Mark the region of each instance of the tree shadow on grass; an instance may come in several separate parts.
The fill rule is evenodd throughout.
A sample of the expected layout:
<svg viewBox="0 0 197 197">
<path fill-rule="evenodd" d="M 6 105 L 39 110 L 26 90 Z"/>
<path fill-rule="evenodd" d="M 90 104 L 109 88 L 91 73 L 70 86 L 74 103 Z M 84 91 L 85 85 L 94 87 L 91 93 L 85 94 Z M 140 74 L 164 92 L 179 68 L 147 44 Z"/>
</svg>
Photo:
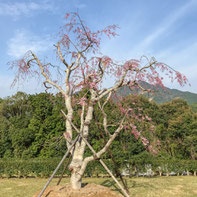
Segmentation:
<svg viewBox="0 0 197 197">
<path fill-rule="evenodd" d="M 121 190 L 117 185 L 115 181 L 110 180 L 106 180 L 102 182 L 101 185 L 109 188 L 113 191 L 119 192 L 120 193 L 124 196 Z"/>
<path fill-rule="evenodd" d="M 151 188 L 155 189 L 156 187 L 150 182 L 144 182 L 140 183 L 133 180 L 130 180 L 129 183 L 129 187 L 132 188 Z"/>
<path fill-rule="evenodd" d="M 125 179 L 126 183 L 126 184 L 128 187 L 128 189 L 137 188 L 149 189 L 150 188 L 154 189 L 158 188 L 150 181 L 151 182 L 144 182 L 140 183 L 134 180 L 129 179 Z M 109 188 L 113 191 L 119 192 L 120 193 L 124 196 L 121 190 L 118 186 L 115 181 L 111 180 L 106 180 L 102 182 L 101 185 Z"/>
</svg>

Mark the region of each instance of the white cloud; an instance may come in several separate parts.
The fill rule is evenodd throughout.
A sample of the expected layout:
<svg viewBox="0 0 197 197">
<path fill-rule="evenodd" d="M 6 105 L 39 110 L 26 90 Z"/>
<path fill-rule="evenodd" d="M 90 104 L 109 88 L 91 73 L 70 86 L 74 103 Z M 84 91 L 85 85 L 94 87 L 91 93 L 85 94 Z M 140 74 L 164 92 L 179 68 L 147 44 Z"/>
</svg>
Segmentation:
<svg viewBox="0 0 197 197">
<path fill-rule="evenodd" d="M 191 85 L 191 87 L 186 86 L 185 88 L 182 89 L 186 90 L 197 93 L 196 79 L 197 73 L 197 58 L 196 54 L 197 50 L 197 42 L 193 42 L 195 43 L 188 45 L 187 47 L 180 49 L 182 48 L 177 49 L 176 47 L 172 48 L 169 48 L 161 52 L 155 54 L 156 59 L 159 61 L 161 61 L 167 63 L 167 64 L 183 74 L 188 78 L 189 82 Z M 166 80 L 166 85 L 169 87 L 172 85 Z M 173 87 L 182 90 L 177 84 Z"/>
<path fill-rule="evenodd" d="M 17 17 L 21 15 L 28 15 L 28 16 L 32 14 L 33 12 L 38 11 L 52 11 L 54 9 L 53 6 L 48 3 L 40 3 L 40 4 L 33 2 L 21 2 L 23 3 L 17 2 L 14 3 L 8 2 L 4 3 L 0 3 L 0 15 L 15 16 Z"/>
<path fill-rule="evenodd" d="M 12 82 L 10 76 L 0 75 L 0 98 L 5 97 L 12 94 L 11 90 L 10 89 L 11 84 Z M 6 80 L 6 84 L 5 82 Z"/>
<path fill-rule="evenodd" d="M 184 17 L 185 13 L 189 12 L 194 5 L 196 5 L 197 2 L 194 0 L 192 0 L 187 3 L 183 5 L 183 6 L 176 10 L 174 10 L 174 12 L 167 17 L 166 18 L 157 29 L 154 29 L 153 33 L 152 33 L 145 38 L 146 39 L 142 40 L 143 41 L 139 43 L 138 47 L 133 49 L 132 52 L 137 53 L 140 51 L 141 52 L 147 51 L 148 46 L 150 48 L 152 43 L 157 39 L 161 37 L 164 33 L 169 32 L 172 27 L 173 29 L 174 24 L 183 17 Z"/>
<path fill-rule="evenodd" d="M 195 79 L 197 75 L 197 55 L 196 57 L 197 51 L 197 42 L 195 42 L 187 47 L 186 47 L 181 50 L 180 48 L 179 50 L 167 49 L 167 50 L 160 53 L 156 54 L 156 60 L 157 58 L 161 59 L 170 65 L 171 64 L 179 70 L 186 75 L 193 79 Z"/>
<path fill-rule="evenodd" d="M 173 63 L 175 62 L 180 65 L 186 65 L 184 64 L 190 65 L 197 62 L 197 55 L 196 57 L 197 51 L 197 42 L 193 42 L 191 45 L 191 43 L 184 47 L 178 48 L 176 46 L 173 48 L 168 48 L 165 50 L 156 54 L 156 56 L 163 59 L 167 61 L 169 61 Z"/>
<path fill-rule="evenodd" d="M 12 83 L 14 79 L 14 76 L 12 75 L 0 75 L 0 98 L 5 98 L 3 97 L 11 96 L 15 94 L 19 91 L 25 92 L 29 94 L 44 92 L 45 89 L 41 83 L 40 84 L 34 79 L 32 79 L 25 83 L 22 81 L 21 80 L 20 84 L 16 84 L 16 86 L 11 88 Z M 5 82 L 6 80 L 6 84 Z"/>
<path fill-rule="evenodd" d="M 40 37 L 33 34 L 23 29 L 24 30 L 17 30 L 13 38 L 10 39 L 7 43 L 8 47 L 7 54 L 12 57 L 15 58 L 19 58 L 23 56 L 26 52 L 30 50 L 34 52 L 35 53 L 39 53 L 46 52 L 53 43 L 53 42 L 49 35 L 47 35 L 44 37 Z"/>
<path fill-rule="evenodd" d="M 78 0 L 74 0 L 73 2 L 75 7 L 79 9 L 82 9 L 87 7 L 87 5 L 86 4 L 81 2 Z"/>
</svg>

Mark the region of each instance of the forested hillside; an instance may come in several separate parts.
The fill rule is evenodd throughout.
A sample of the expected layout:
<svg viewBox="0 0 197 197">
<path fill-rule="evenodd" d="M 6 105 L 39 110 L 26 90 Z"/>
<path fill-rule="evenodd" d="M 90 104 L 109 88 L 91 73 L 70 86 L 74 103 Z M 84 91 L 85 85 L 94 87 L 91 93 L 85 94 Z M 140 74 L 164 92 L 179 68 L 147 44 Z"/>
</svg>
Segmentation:
<svg viewBox="0 0 197 197">
<path fill-rule="evenodd" d="M 0 158 L 45 158 L 58 157 L 63 155 L 66 149 L 66 144 L 63 135 L 65 128 L 65 121 L 59 110 L 65 107 L 61 95 L 52 95 L 44 93 L 33 95 L 28 95 L 19 91 L 16 95 L 0 100 Z M 142 96 L 134 97 L 131 95 L 122 99 L 122 104 L 129 104 L 133 110 L 141 110 L 141 116 L 145 118 L 147 114 L 151 119 L 146 125 L 141 125 L 143 135 L 148 139 L 150 144 L 154 147 L 157 156 L 172 158 L 195 160 L 197 159 L 197 114 L 192 112 L 191 108 L 186 101 L 179 99 L 175 99 L 169 102 L 159 105 Z M 125 129 L 116 139 L 112 145 L 112 153 L 118 162 L 142 155 L 152 154 L 147 152 L 140 139 L 132 134 L 132 131 Z M 99 110 L 94 112 L 95 124 L 91 125 L 90 138 L 91 143 L 96 150 L 103 146 L 105 141 L 105 134 L 102 127 Z M 108 117 L 114 125 L 119 119 L 119 109 L 114 102 L 108 105 Z M 75 108 L 75 124 L 78 124 L 80 119 L 77 110 L 78 105 L 76 103 Z M 106 153 L 105 158 L 110 157 Z M 85 154 L 89 154 L 88 149 Z"/>
<path fill-rule="evenodd" d="M 141 86 L 147 89 L 153 90 L 153 93 L 145 94 L 143 95 L 150 99 L 155 101 L 156 103 L 160 104 L 171 101 L 172 100 L 176 98 L 179 98 L 184 100 L 187 101 L 188 104 L 197 104 L 197 94 L 185 91 L 186 92 L 175 89 L 171 89 L 166 87 L 156 86 L 151 85 L 145 82 L 141 82 Z M 124 87 L 119 89 L 119 95 L 122 96 L 123 96 L 136 93 L 141 93 L 140 89 L 136 89 L 132 92 L 131 91 L 128 87 Z"/>
</svg>

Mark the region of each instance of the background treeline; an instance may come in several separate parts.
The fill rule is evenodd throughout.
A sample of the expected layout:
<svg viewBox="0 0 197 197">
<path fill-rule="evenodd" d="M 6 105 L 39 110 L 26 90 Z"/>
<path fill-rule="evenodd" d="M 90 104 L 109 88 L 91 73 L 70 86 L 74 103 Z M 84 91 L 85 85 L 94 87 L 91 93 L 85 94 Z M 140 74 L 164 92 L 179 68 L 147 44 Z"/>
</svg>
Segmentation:
<svg viewBox="0 0 197 197">
<path fill-rule="evenodd" d="M 34 95 L 28 95 L 19 91 L 16 95 L 0 100 L 0 176 L 6 175 L 9 176 L 13 175 L 20 176 L 48 176 L 54 169 L 66 150 L 66 144 L 63 135 L 65 128 L 65 120 L 59 111 L 64 108 L 64 102 L 61 95 L 51 95 L 46 93 L 42 93 Z M 152 123 L 146 122 L 150 126 L 145 126 L 143 122 L 139 123 L 145 137 L 149 139 L 155 147 L 158 152 L 156 156 L 149 153 L 143 145 L 140 139 L 136 140 L 129 130 L 126 130 L 119 135 L 113 143 L 111 148 L 103 157 L 113 169 L 113 164 L 110 159 L 112 154 L 118 167 L 123 170 L 126 166 L 130 170 L 130 174 L 134 174 L 140 171 L 142 172 L 146 170 L 146 164 L 150 164 L 155 172 L 166 173 L 173 171 L 180 174 L 184 171 L 189 171 L 196 174 L 197 164 L 197 115 L 185 101 L 180 99 L 175 99 L 169 102 L 159 105 L 141 96 L 134 97 L 131 95 L 126 97 L 122 101 L 123 106 L 127 104 L 136 111 L 140 109 L 142 116 L 148 115 L 152 119 Z M 91 126 L 89 140 L 95 150 L 99 150 L 104 144 L 106 139 L 102 127 L 102 117 L 98 109 L 94 113 L 95 124 Z M 115 102 L 107 105 L 107 113 L 109 122 L 113 124 L 117 123 L 120 117 L 119 109 Z M 95 160 L 87 169 L 86 174 L 104 173 L 102 168 Z M 75 109 L 75 125 L 79 124 L 80 116 L 78 108 L 80 107 L 76 102 Z M 87 148 L 86 155 L 92 154 Z M 152 130 L 150 124 L 154 125 L 156 129 Z"/>
</svg>

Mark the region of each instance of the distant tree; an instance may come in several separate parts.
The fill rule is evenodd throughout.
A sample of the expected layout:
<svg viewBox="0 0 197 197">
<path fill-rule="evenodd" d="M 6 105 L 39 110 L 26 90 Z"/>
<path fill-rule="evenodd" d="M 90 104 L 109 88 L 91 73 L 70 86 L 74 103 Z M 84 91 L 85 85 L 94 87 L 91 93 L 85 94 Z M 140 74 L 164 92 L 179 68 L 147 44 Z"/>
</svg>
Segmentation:
<svg viewBox="0 0 197 197">
<path fill-rule="evenodd" d="M 192 111 L 195 113 L 197 113 L 197 103 L 192 103 L 194 104 L 191 104 Z"/>
<path fill-rule="evenodd" d="M 62 152 L 64 149 L 57 152 L 57 151 L 62 145 L 62 144 L 66 145 L 62 142 L 61 138 L 65 130 L 65 126 L 64 121 L 61 114 L 60 113 L 60 109 L 57 108 L 57 106 L 54 106 L 50 99 L 51 99 L 51 96 L 52 96 L 54 101 L 56 101 L 57 97 L 53 96 L 49 94 L 45 93 L 41 93 L 34 95 L 30 95 L 29 99 L 31 104 L 32 110 L 32 117 L 28 126 L 28 128 L 34 135 L 34 141 L 33 141 L 31 146 L 25 151 L 24 156 L 39 157 L 50 157 L 55 156 L 57 157 L 63 154 Z"/>
<path fill-rule="evenodd" d="M 9 122 L 3 115 L 4 108 L 5 103 L 2 99 L 2 102 L 0 104 L 0 157 L 1 159 L 4 155 L 11 156 L 12 156 L 12 151 L 11 140 L 9 134 L 9 127 L 10 123 Z"/>
<path fill-rule="evenodd" d="M 175 157 L 181 159 L 191 159 L 196 157 L 194 153 L 195 147 L 195 139 L 197 135 L 195 128 L 196 123 L 195 116 L 187 102 L 181 99 L 175 99 L 171 101 L 163 104 L 159 106 L 160 115 L 158 120 L 158 124 L 155 135 L 159 138 L 161 144 L 161 148 L 162 150 L 167 152 L 170 156 Z"/>
<path fill-rule="evenodd" d="M 1 106 L 0 114 L 0 118 L 2 121 L 0 127 L 1 134 L 2 144 L 6 145 L 6 152 L 4 152 L 4 157 L 8 156 L 9 157 L 14 155 L 16 157 L 21 157 L 22 151 L 29 145 L 27 145 L 29 141 L 28 137 L 32 136 L 32 133 L 28 133 L 27 128 L 31 117 L 31 113 L 30 104 L 28 100 L 28 95 L 22 92 L 18 92 L 17 94 L 7 98 L 2 101 Z"/>
<path fill-rule="evenodd" d="M 132 59 L 122 63 L 116 62 L 107 56 L 101 55 L 99 50 L 101 41 L 104 35 L 108 37 L 113 37 L 117 35 L 116 31 L 117 27 L 116 25 L 109 26 L 101 30 L 95 31 L 90 30 L 81 19 L 77 13 L 68 13 L 65 17 L 67 22 L 60 33 L 60 38 L 55 47 L 57 55 L 61 63 L 58 67 L 45 60 L 41 60 L 33 51 L 28 51 L 22 59 L 12 62 L 12 67 L 18 70 L 14 83 L 21 79 L 24 80 L 28 77 L 43 77 L 44 85 L 48 91 L 52 87 L 56 88 L 64 97 L 65 105 L 66 130 L 64 133 L 68 148 L 72 145 L 74 133 L 80 132 L 80 136 L 77 141 L 74 148 L 71 150 L 72 158 L 69 168 L 71 171 L 71 184 L 73 189 L 77 189 L 81 188 L 81 179 L 89 162 L 101 157 L 121 131 L 128 130 L 138 139 L 141 140 L 146 148 L 153 151 L 153 147 L 146 138 L 142 135 L 143 127 L 139 122 L 146 122 L 151 121 L 150 117 L 141 114 L 139 110 L 134 110 L 132 107 L 121 104 L 120 100 L 115 97 L 115 94 L 120 87 L 127 86 L 132 90 L 138 88 L 143 92 L 151 91 L 143 88 L 139 83 L 144 80 L 150 84 L 163 86 L 161 73 L 168 74 L 171 80 L 177 80 L 180 85 L 184 85 L 187 81 L 186 77 L 165 64 L 158 62 L 153 58 L 149 59 L 143 56 L 140 60 Z M 84 154 L 89 134 L 92 132 L 90 128 L 95 124 L 93 116 L 96 106 L 100 111 L 103 131 L 108 137 L 104 146 L 100 148 L 95 155 L 88 156 L 84 158 Z M 114 101 L 118 104 L 120 112 L 116 118 L 115 124 L 111 123 L 108 119 L 105 109 L 109 101 Z M 114 80 L 114 85 L 110 88 L 104 88 L 103 83 L 106 78 Z M 76 98 L 75 94 L 84 88 L 88 91 Z M 73 118 L 80 114 L 80 124 L 76 125 Z M 74 111 L 74 106 L 78 106 L 79 111 Z M 110 110 L 113 114 L 113 109 Z"/>
</svg>

